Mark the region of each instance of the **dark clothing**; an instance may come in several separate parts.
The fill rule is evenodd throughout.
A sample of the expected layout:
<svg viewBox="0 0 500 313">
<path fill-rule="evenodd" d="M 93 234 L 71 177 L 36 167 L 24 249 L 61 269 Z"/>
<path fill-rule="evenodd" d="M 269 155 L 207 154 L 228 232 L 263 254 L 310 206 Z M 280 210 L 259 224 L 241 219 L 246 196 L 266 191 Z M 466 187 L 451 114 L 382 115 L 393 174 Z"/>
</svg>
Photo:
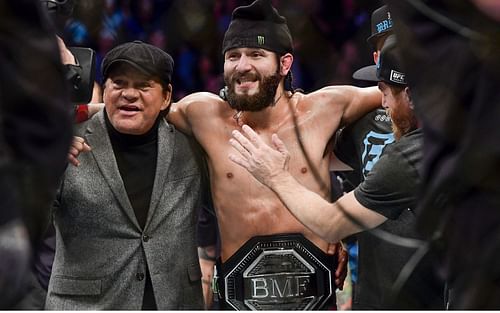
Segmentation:
<svg viewBox="0 0 500 313">
<path fill-rule="evenodd" d="M 48 286 L 50 279 L 55 252 L 56 240 L 55 230 L 52 222 L 44 235 L 44 236 L 36 248 L 33 253 L 33 267 L 29 275 L 26 292 L 22 300 L 12 309 L 31 310 L 42 310 L 44 309 Z"/>
<path fill-rule="evenodd" d="M 359 120 L 343 129 L 339 133 L 337 137 L 334 152 L 337 157 L 343 162 L 351 167 L 355 171 L 344 172 L 340 172 L 339 175 L 350 183 L 350 188 L 346 189 L 344 185 L 344 191 L 349 191 L 353 189 L 362 182 L 378 160 L 379 160 L 386 146 L 394 141 L 394 137 L 392 131 L 391 121 L 384 109 L 380 108 L 368 113 Z"/>
<path fill-rule="evenodd" d="M 353 310 L 386 310 L 395 308 L 393 302 L 391 288 L 399 275 L 404 265 L 409 261 L 415 250 L 398 246 L 392 243 L 385 241 L 374 235 L 371 232 L 367 231 L 357 235 L 356 236 L 359 245 L 358 258 L 359 262 L 358 267 L 358 281 L 355 286 L 355 290 L 352 301 L 352 306 Z M 375 229 L 388 232 L 392 234 L 404 237 L 415 237 L 416 216 L 411 210 L 404 210 L 396 220 L 388 220 Z M 415 309 L 425 307 L 421 305 L 414 308 Z"/>
<path fill-rule="evenodd" d="M 219 257 L 220 253 L 220 237 L 217 218 L 213 205 L 210 194 L 210 188 L 204 191 L 204 195 L 202 198 L 202 205 L 199 210 L 198 215 L 197 235 L 198 243 L 198 247 L 204 247 L 215 246 L 215 258 Z"/>
<path fill-rule="evenodd" d="M 429 238 L 436 233 L 444 234 L 434 247 L 441 256 L 439 262 L 454 291 L 457 301 L 450 304 L 453 309 L 475 309 L 498 308 L 500 304 L 500 262 L 500 182 L 499 178 L 500 168 L 500 133 L 498 125 L 500 118 L 500 22 L 493 20 L 481 12 L 469 1 L 438 0 L 425 2 L 428 11 L 424 11 L 406 1 L 389 0 L 388 4 L 395 20 L 395 29 L 412 92 L 413 101 L 424 132 L 423 189 L 421 205 L 420 227 Z M 429 15 L 428 10 L 437 14 Z"/>
<path fill-rule="evenodd" d="M 34 256 L 34 272 L 37 280 L 43 289 L 46 291 L 48 287 L 52 270 L 52 266 L 54 259 L 56 242 L 56 238 L 55 229 L 52 223 L 45 234 L 43 239 L 36 250 Z M 43 309 L 43 305 L 42 307 L 39 309 Z"/>
<path fill-rule="evenodd" d="M 159 117 L 153 127 L 146 134 L 140 135 L 129 135 L 120 133 L 113 128 L 105 111 L 104 117 L 119 170 L 129 199 L 140 226 L 143 230 L 146 223 L 146 219 L 148 214 L 156 170 L 157 160 L 157 139 Z"/>
<path fill-rule="evenodd" d="M 382 302 L 389 302 L 383 300 L 380 287 L 381 282 L 379 278 L 383 278 L 385 285 L 390 286 L 396 279 L 402 267 L 411 255 L 410 250 L 406 251 L 375 236 L 369 232 L 362 232 L 350 237 L 356 240 L 358 247 L 358 255 L 349 255 L 349 262 L 353 284 L 352 305 L 353 310 L 366 309 L 383 309 Z M 343 178 L 343 186 L 344 192 L 351 191 L 362 182 L 378 161 L 388 145 L 394 142 L 391 120 L 384 109 L 380 108 L 369 113 L 359 120 L 343 129 L 337 139 L 335 149 L 336 156 L 355 170 L 336 173 Z M 389 220 L 376 228 L 400 236 L 408 236 L 410 229 L 408 225 L 416 222 L 411 211 L 403 213 L 399 220 Z M 393 264 L 388 268 L 385 264 Z"/>
<path fill-rule="evenodd" d="M 397 142 L 390 145 L 380 159 L 367 176 L 365 180 L 354 190 L 354 194 L 357 200 L 364 206 L 383 215 L 389 219 L 396 219 L 405 210 L 409 208 L 413 211 L 416 206 L 416 191 L 420 182 L 420 176 L 418 171 L 418 167 L 422 159 L 422 132 L 418 129 L 405 135 Z"/>
<path fill-rule="evenodd" d="M 104 116 L 111 143 L 121 177 L 123 181 L 126 192 L 140 227 L 144 229 L 149 210 L 152 191 L 156 173 L 157 157 L 158 153 L 158 128 L 159 122 L 162 117 L 158 117 L 156 123 L 146 134 L 140 135 L 134 135 L 122 134 L 115 129 L 110 122 L 105 110 L 104 111 Z M 147 268 L 142 310 L 157 310 L 149 268 Z"/>
<path fill-rule="evenodd" d="M 27 288 L 26 288 L 22 299 L 17 303 L 10 309 L 17 310 L 43 310 L 45 305 L 45 301 L 47 294 L 47 290 L 42 287 L 36 277 L 36 273 L 32 271 L 28 273 L 29 277 L 26 283 Z"/>
<path fill-rule="evenodd" d="M 402 247 L 394 243 L 384 241 L 369 232 L 365 232 L 360 242 L 370 249 L 360 249 L 359 284 L 353 306 L 360 309 L 444 309 L 443 286 L 437 278 L 426 258 L 414 272 L 397 296 L 392 294 L 392 288 L 403 268 L 415 252 L 415 249 Z M 419 238 L 416 228 L 416 219 L 417 191 L 420 181 L 419 168 L 422 158 L 422 131 L 414 130 L 386 148 L 383 155 L 367 176 L 354 192 L 355 197 L 362 205 L 383 215 L 390 219 L 377 228 L 393 234 L 409 238 Z"/>
<path fill-rule="evenodd" d="M 199 192 L 202 182 L 199 146 L 162 119 L 158 129 L 158 157 L 155 180 L 145 228 L 141 228 L 131 205 L 116 162 L 102 111 L 86 123 L 79 125 L 79 132 L 92 148 L 91 152 L 80 155 L 81 166 L 68 166 L 57 199 L 54 203 L 54 218 L 56 233 L 56 253 L 46 301 L 46 309 L 54 310 L 141 309 L 145 303 L 146 276 L 149 271 L 157 308 L 161 310 L 203 309 L 203 299 L 201 283 L 201 273 L 196 246 L 196 213 L 200 203 Z"/>
<path fill-rule="evenodd" d="M 158 310 L 158 309 L 154 295 L 154 292 L 152 284 L 149 268 L 146 271 L 146 279 L 144 293 L 142 305 L 141 310 Z"/>
<path fill-rule="evenodd" d="M 35 248 L 48 223 L 50 203 L 56 192 L 58 181 L 66 164 L 68 150 L 71 140 L 71 109 L 68 92 L 55 36 L 49 27 L 38 0 L 21 0 L 17 1 L 2 1 L 0 5 L 0 190 L 0 309 L 12 308 L 28 290 L 32 278 L 29 273 L 31 257 L 29 247 Z M 30 238 L 23 236 L 26 229 Z M 21 305 L 16 309 L 24 309 Z"/>
<path fill-rule="evenodd" d="M 37 0 L 3 1 L 0 11 L 0 128 L 0 176 L 1 204 L 0 225 L 18 217 L 23 217 L 33 242 L 38 240 L 46 226 L 51 200 L 55 194 L 59 178 L 66 164 L 68 147 L 71 141 L 71 108 L 62 65 L 59 58 L 59 52 L 54 34 L 49 27 Z"/>
</svg>

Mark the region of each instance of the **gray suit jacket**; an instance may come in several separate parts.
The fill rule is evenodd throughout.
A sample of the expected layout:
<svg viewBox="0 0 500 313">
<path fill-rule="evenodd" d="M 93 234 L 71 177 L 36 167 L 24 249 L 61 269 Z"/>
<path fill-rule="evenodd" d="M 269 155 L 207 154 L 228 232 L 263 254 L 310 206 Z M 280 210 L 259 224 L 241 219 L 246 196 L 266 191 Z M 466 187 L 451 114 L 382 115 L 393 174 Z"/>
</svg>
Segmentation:
<svg viewBox="0 0 500 313">
<path fill-rule="evenodd" d="M 144 231 L 139 226 L 122 181 L 105 126 L 103 111 L 80 127 L 83 135 L 92 148 L 90 153 L 80 154 L 80 167 L 68 166 L 54 208 L 54 220 L 57 238 L 56 253 L 45 308 L 57 310 L 141 309 L 145 283 L 146 266 L 149 268 L 157 305 L 159 310 L 192 309 L 203 309 L 203 303 L 200 270 L 196 246 L 196 210 L 199 206 L 201 175 L 200 155 L 192 141 L 162 119 L 159 125 L 157 170 L 148 215 Z"/>
</svg>

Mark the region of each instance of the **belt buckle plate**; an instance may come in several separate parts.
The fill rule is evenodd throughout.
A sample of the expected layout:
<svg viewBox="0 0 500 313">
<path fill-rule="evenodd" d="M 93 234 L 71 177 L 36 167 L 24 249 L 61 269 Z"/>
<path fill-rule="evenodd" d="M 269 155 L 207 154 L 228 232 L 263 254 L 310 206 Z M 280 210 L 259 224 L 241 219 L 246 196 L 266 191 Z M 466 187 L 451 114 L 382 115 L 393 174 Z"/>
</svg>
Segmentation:
<svg viewBox="0 0 500 313">
<path fill-rule="evenodd" d="M 325 304 L 334 294 L 334 288 L 332 282 L 332 273 L 336 265 L 336 261 L 333 257 L 325 254 L 321 250 L 300 234 L 277 235 L 254 237 L 243 246 L 237 254 L 243 257 L 236 263 L 232 256 L 224 265 L 224 295 L 226 303 L 237 310 L 316 310 L 322 308 Z M 233 265 L 228 269 L 225 265 Z"/>
</svg>

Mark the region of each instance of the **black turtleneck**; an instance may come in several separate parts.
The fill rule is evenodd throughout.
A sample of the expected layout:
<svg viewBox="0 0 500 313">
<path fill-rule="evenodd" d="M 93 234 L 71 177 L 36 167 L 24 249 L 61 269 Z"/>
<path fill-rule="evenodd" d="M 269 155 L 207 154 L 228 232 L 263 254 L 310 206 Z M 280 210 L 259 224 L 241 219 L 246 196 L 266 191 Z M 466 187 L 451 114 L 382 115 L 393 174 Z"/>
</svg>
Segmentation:
<svg viewBox="0 0 500 313">
<path fill-rule="evenodd" d="M 112 125 L 108 118 L 106 110 L 104 112 L 105 122 L 119 170 L 129 199 L 141 229 L 144 229 L 150 205 L 151 196 L 153 188 L 156 170 L 158 147 L 158 131 L 159 121 L 163 118 L 159 116 L 151 129 L 146 133 L 142 135 L 129 135 L 118 132 Z M 149 270 L 147 267 L 146 272 L 146 279 L 142 307 L 143 310 L 156 310 L 157 308 Z"/>
<path fill-rule="evenodd" d="M 106 112 L 104 112 L 105 119 L 112 146 L 119 170 L 129 199 L 140 227 L 144 229 L 149 209 L 156 169 L 157 161 L 158 143 L 158 127 L 161 117 L 159 117 L 152 128 L 146 133 L 142 135 L 131 135 L 120 133 L 114 128 L 109 120 Z"/>
</svg>

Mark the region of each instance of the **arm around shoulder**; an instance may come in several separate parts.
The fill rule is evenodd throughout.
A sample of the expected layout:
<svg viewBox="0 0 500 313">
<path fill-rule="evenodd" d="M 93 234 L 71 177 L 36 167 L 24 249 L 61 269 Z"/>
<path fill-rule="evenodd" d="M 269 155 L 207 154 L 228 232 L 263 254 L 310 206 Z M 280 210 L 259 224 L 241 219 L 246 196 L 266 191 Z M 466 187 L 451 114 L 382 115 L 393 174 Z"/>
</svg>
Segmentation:
<svg viewBox="0 0 500 313">
<path fill-rule="evenodd" d="M 342 124 L 347 125 L 357 120 L 369 112 L 370 112 L 382 106 L 382 94 L 378 88 L 379 87 L 368 87 L 364 88 L 354 87 L 349 86 L 350 87 L 346 92 L 348 93 L 347 102 L 345 106 L 344 111 L 342 118 Z"/>
<path fill-rule="evenodd" d="M 377 87 L 367 87 L 363 88 L 345 85 L 340 85 L 338 86 L 330 86 L 323 88 L 316 92 L 322 97 L 326 99 L 325 101 L 330 105 L 340 106 L 342 110 L 341 126 L 347 125 L 357 120 L 369 112 L 382 106 L 382 94 Z"/>
<path fill-rule="evenodd" d="M 90 103 L 86 106 L 88 106 L 88 114 L 89 118 L 96 114 L 97 113 L 104 108 L 104 103 Z"/>
<path fill-rule="evenodd" d="M 174 125 L 180 130 L 187 134 L 192 134 L 192 128 L 194 124 L 202 122 L 204 119 L 209 118 L 211 110 L 213 110 L 214 105 L 219 105 L 219 103 L 224 101 L 218 96 L 212 93 L 206 92 L 199 92 L 188 95 L 177 102 L 172 103 L 169 114 L 167 116 L 167 120 Z"/>
</svg>

